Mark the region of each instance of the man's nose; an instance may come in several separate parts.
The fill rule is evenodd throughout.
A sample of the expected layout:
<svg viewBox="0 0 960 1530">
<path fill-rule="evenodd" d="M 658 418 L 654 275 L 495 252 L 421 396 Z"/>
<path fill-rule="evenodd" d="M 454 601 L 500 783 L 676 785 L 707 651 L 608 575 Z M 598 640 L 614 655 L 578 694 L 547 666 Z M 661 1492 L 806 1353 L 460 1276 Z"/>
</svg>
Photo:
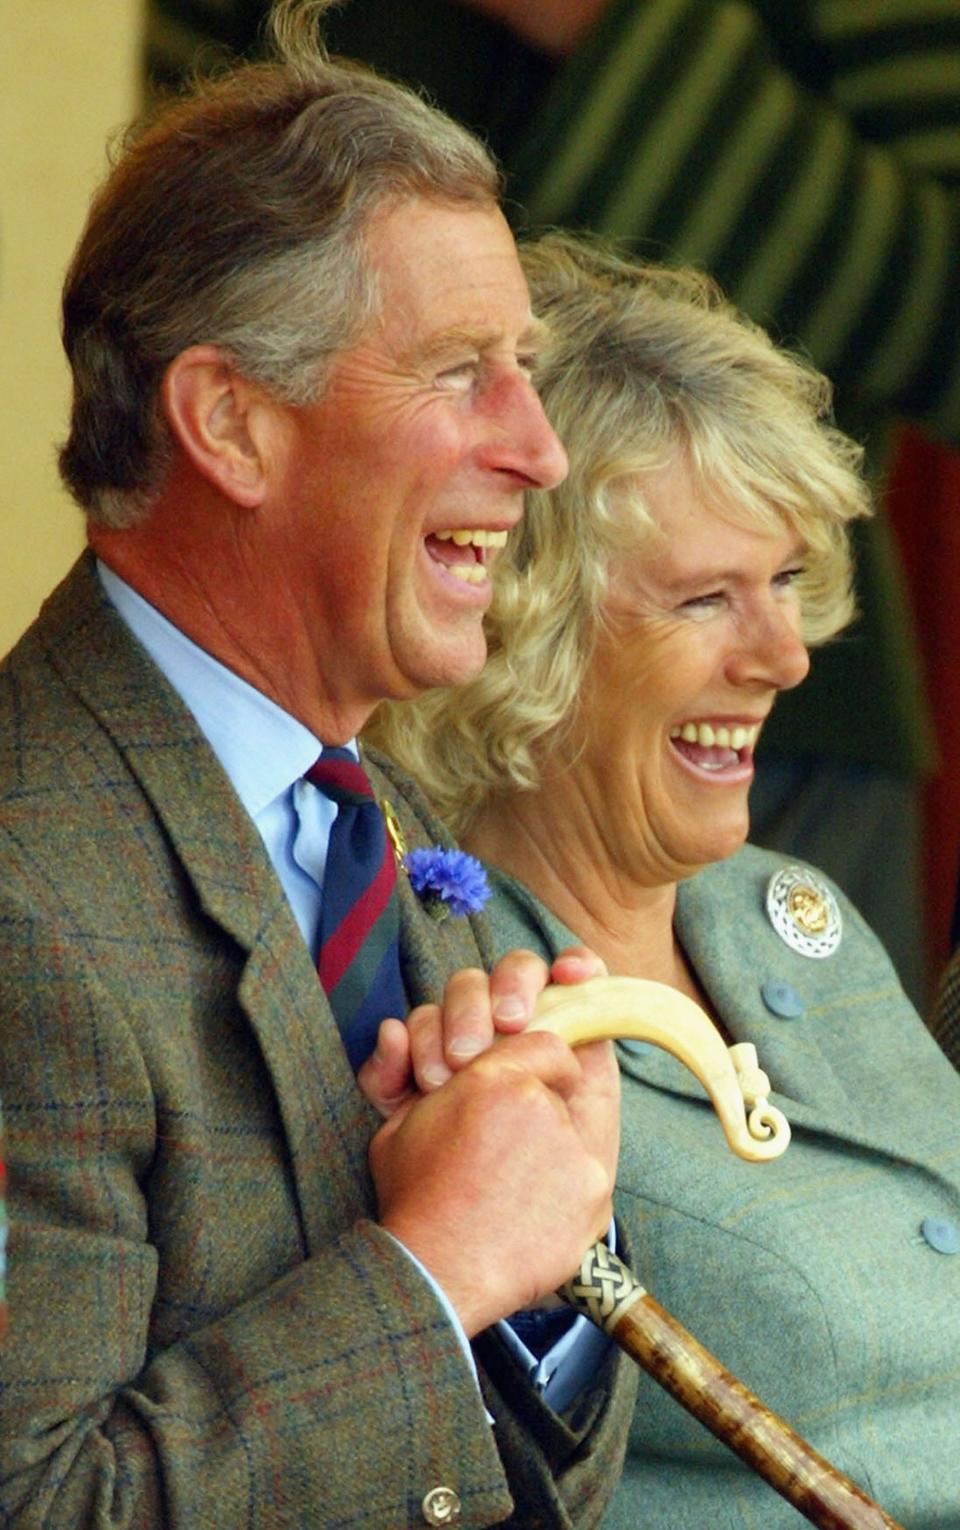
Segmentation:
<svg viewBox="0 0 960 1530">
<path fill-rule="evenodd" d="M 527 480 L 531 486 L 549 489 L 563 481 L 568 471 L 567 454 L 560 440 L 547 418 L 540 399 L 532 383 L 524 373 L 518 372 L 504 381 L 498 392 L 497 407 L 498 428 L 496 441 L 492 446 L 492 464 L 503 470 L 510 471 Z"/>
</svg>

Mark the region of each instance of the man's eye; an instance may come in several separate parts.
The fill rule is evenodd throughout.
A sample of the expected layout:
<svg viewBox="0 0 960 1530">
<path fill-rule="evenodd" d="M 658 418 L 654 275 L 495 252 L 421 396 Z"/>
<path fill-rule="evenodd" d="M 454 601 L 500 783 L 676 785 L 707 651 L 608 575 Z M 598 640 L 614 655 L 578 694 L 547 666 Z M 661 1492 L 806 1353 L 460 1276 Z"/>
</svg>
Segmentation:
<svg viewBox="0 0 960 1530">
<path fill-rule="evenodd" d="M 478 373 L 480 364 L 478 358 L 471 358 L 445 368 L 437 374 L 437 382 L 442 386 L 454 389 L 465 389 L 472 385 Z"/>
</svg>

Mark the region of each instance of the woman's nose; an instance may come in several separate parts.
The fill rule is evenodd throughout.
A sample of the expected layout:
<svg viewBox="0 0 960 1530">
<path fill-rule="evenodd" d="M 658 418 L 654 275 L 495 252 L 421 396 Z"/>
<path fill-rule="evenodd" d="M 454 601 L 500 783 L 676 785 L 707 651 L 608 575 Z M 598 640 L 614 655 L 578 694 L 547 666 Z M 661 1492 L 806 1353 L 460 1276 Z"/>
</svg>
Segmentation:
<svg viewBox="0 0 960 1530">
<path fill-rule="evenodd" d="M 776 606 L 752 627 L 748 636 L 731 659 L 731 678 L 738 684 L 782 690 L 790 689 L 801 683 L 809 671 L 810 663 L 808 650 L 799 632 L 799 613 L 795 606 L 787 609 Z"/>
</svg>

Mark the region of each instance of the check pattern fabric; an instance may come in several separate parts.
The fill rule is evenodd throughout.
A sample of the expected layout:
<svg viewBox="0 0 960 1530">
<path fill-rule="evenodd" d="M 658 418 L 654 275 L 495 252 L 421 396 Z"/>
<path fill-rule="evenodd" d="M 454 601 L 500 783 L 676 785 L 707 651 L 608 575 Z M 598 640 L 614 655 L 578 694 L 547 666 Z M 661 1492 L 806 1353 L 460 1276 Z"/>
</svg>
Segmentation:
<svg viewBox="0 0 960 1530">
<path fill-rule="evenodd" d="M 327 747 L 305 778 L 336 804 L 338 811 L 330 834 L 324 878 L 317 963 L 318 976 L 329 999 L 352 1067 L 356 1070 L 373 1049 L 379 1024 L 387 1016 L 403 1017 L 408 1007 L 399 964 L 399 917 L 394 856 L 386 834 L 383 816 L 366 772 L 347 749 Z"/>
</svg>

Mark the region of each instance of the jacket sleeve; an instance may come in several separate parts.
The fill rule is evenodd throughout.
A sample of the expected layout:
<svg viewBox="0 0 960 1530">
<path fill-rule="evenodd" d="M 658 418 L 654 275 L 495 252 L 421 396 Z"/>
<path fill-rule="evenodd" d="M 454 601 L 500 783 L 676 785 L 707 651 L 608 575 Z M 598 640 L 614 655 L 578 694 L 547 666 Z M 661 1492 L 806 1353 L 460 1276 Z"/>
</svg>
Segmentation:
<svg viewBox="0 0 960 1530">
<path fill-rule="evenodd" d="M 55 858 L 43 854 L 44 881 L 23 871 L 24 853 L 9 834 L 0 844 L 6 882 L 0 897 L 0 1073 L 10 1166 L 10 1333 L 0 1348 L 0 1520 L 16 1530 L 37 1526 L 185 1530 L 212 1523 L 319 1530 L 354 1522 L 392 1530 L 424 1524 L 423 1501 L 434 1487 L 456 1492 L 463 1526 L 542 1524 L 545 1530 L 591 1530 L 599 1521 L 623 1460 L 636 1376 L 625 1357 L 615 1355 L 569 1416 L 555 1416 L 508 1361 L 476 1382 L 442 1307 L 402 1250 L 372 1222 L 372 1202 L 355 1188 L 363 1171 L 368 1115 L 347 1076 L 332 1128 L 317 1108 L 302 1112 L 322 1137 L 304 1141 L 292 1092 L 301 1087 L 324 1100 L 341 1085 L 304 1066 L 270 1074 L 236 994 L 250 1002 L 251 960 L 210 929 L 186 900 L 154 922 L 154 948 L 143 942 L 144 916 L 156 894 L 131 846 L 118 875 L 118 893 L 143 905 L 120 922 L 93 893 L 102 866 L 79 888 L 74 874 L 56 883 Z M 315 990 L 276 976 L 289 968 L 297 931 L 287 917 L 288 944 L 262 942 L 261 968 L 289 1030 L 311 1021 L 296 1010 Z M 295 1136 L 297 1156 L 313 1159 L 296 1191 L 289 1156 Z"/>
</svg>

